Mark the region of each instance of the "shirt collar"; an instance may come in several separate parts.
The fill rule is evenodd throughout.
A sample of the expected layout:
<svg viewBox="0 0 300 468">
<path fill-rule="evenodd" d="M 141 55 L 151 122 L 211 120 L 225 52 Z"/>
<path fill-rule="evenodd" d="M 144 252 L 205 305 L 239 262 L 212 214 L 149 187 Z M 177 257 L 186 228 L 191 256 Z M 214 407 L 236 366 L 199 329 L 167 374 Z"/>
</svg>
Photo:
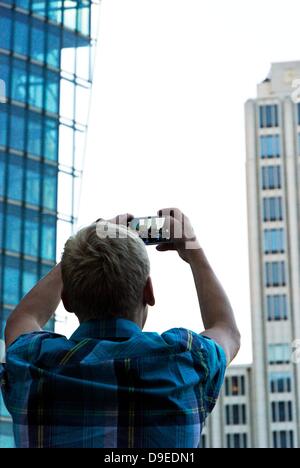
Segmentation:
<svg viewBox="0 0 300 468">
<path fill-rule="evenodd" d="M 70 340 L 75 341 L 79 341 L 85 338 L 96 338 L 100 339 L 105 338 L 128 338 L 132 336 L 142 332 L 141 328 L 134 322 L 130 320 L 121 318 L 116 318 L 112 319 L 96 320 L 91 320 L 81 323 L 80 325 L 70 338 Z"/>
</svg>

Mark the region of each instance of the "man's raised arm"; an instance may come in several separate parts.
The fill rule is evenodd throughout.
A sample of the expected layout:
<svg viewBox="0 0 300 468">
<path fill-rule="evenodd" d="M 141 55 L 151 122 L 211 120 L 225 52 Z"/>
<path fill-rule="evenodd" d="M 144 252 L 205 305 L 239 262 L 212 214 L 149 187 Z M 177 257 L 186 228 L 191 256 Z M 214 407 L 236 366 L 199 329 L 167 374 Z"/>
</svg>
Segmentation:
<svg viewBox="0 0 300 468">
<path fill-rule="evenodd" d="M 25 296 L 14 310 L 8 319 L 5 330 L 5 336 L 6 348 L 17 338 L 22 334 L 37 331 L 41 331 L 43 326 L 47 323 L 54 313 L 60 303 L 62 287 L 61 270 L 60 264 L 58 264 L 43 278 L 39 281 L 29 293 Z"/>
<path fill-rule="evenodd" d="M 178 209 L 173 208 L 159 211 L 160 215 L 168 217 L 173 241 L 172 245 L 161 245 L 156 248 L 161 251 L 172 250 L 176 250 L 182 259 L 189 263 L 192 271 L 197 292 L 200 309 L 205 329 L 203 335 L 213 339 L 222 347 L 226 355 L 228 365 L 232 361 L 238 352 L 240 347 L 240 334 L 236 324 L 233 311 L 228 298 L 222 286 L 218 280 L 198 242 L 189 219 Z"/>
</svg>

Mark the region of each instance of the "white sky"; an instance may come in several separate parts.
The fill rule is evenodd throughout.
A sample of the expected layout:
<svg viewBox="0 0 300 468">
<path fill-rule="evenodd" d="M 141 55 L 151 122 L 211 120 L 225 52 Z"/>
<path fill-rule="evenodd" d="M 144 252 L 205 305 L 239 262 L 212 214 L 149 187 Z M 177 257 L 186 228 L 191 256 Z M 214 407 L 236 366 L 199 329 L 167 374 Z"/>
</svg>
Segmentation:
<svg viewBox="0 0 300 468">
<path fill-rule="evenodd" d="M 127 211 L 139 216 L 153 215 L 160 207 L 177 206 L 187 213 L 194 224 L 201 242 L 233 305 L 242 334 L 243 344 L 237 363 L 251 362 L 251 334 L 248 262 L 245 168 L 244 103 L 247 99 L 256 96 L 256 84 L 265 78 L 272 62 L 300 59 L 299 44 L 299 0 L 206 0 L 103 0 L 88 143 L 79 221 L 80 225 L 88 223 L 99 217 L 110 217 Z M 150 248 L 153 281 L 156 291 L 157 305 L 150 312 L 146 330 L 162 331 L 175 326 L 188 327 L 196 331 L 202 328 L 192 277 L 188 267 L 173 253 L 160 254 Z"/>
</svg>

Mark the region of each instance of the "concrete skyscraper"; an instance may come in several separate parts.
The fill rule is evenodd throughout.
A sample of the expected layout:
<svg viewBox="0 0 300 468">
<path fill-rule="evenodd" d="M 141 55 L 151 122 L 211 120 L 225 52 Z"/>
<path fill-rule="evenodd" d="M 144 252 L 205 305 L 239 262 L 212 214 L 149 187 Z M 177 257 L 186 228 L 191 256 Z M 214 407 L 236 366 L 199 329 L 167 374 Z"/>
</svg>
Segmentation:
<svg viewBox="0 0 300 468">
<path fill-rule="evenodd" d="M 293 100 L 294 86 L 300 78 L 300 62 L 272 64 L 271 75 L 258 87 L 258 95 L 256 100 L 250 100 L 246 105 L 246 135 L 250 271 L 254 354 L 252 399 L 253 403 L 254 442 L 256 447 L 300 446 L 299 432 L 300 424 L 299 414 L 300 406 L 300 366 L 292 363 L 292 344 L 300 335 L 300 214 L 299 210 L 300 192 L 299 165 L 300 159 L 300 106 Z"/>
<path fill-rule="evenodd" d="M 246 103 L 247 192 L 248 200 L 249 252 L 253 341 L 253 364 L 249 366 L 232 366 L 228 371 L 224 388 L 216 410 L 211 417 L 203 436 L 203 445 L 207 447 L 242 448 L 300 448 L 300 364 L 293 363 L 293 343 L 300 338 L 300 105 L 296 101 L 300 79 L 300 62 L 274 63 L 268 78 L 258 86 L 257 98 Z"/>
<path fill-rule="evenodd" d="M 54 266 L 58 249 L 57 239 L 62 241 L 70 235 L 76 221 L 78 197 L 85 143 L 92 75 L 94 46 L 97 33 L 99 1 L 47 0 L 11 0 L 0 2 L 0 227 L 0 344 L 3 351 L 3 336 L 6 318 L 23 295 L 44 275 Z M 0 398 L 0 447 L 12 446 L 10 418 Z M 53 320 L 47 327 L 53 330 Z"/>
</svg>

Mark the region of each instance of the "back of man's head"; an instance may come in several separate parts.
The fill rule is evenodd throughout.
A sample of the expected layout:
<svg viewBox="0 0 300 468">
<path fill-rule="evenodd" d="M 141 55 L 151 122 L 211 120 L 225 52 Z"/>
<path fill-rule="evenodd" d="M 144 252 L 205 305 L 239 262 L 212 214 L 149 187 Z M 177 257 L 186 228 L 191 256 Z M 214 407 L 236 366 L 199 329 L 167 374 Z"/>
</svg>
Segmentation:
<svg viewBox="0 0 300 468">
<path fill-rule="evenodd" d="M 61 263 L 63 286 L 63 298 L 65 306 L 70 312 L 74 312 L 81 322 L 92 319 L 119 317 L 132 318 L 143 302 L 143 292 L 150 273 L 150 265 L 148 255 L 143 241 L 134 233 L 130 231 L 124 226 L 107 223 L 94 224 L 82 229 L 66 242 Z"/>
</svg>

